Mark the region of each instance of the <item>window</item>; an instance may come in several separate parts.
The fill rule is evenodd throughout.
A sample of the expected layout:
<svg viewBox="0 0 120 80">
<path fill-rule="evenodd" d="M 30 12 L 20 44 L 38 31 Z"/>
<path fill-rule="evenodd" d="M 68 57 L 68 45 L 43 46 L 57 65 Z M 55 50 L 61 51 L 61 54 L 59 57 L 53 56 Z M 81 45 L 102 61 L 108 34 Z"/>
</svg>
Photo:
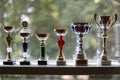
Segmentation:
<svg viewBox="0 0 120 80">
<path fill-rule="evenodd" d="M 76 34 L 72 31 L 70 26 L 72 22 L 91 22 L 92 24 L 92 28 L 89 34 L 84 35 L 84 49 L 86 53 L 88 59 L 97 61 L 96 60 L 101 58 L 102 49 L 101 44 L 102 40 L 100 35 L 101 33 L 100 29 L 99 29 L 94 20 L 94 13 L 96 13 L 99 15 L 113 15 L 114 13 L 118 13 L 118 19 L 117 21 L 118 25 L 114 25 L 108 32 L 109 36 L 108 41 L 108 56 L 113 59 L 115 59 L 115 55 L 120 55 L 119 52 L 120 41 L 119 40 L 119 23 L 120 17 L 119 19 L 120 13 L 119 15 L 120 11 L 119 7 L 120 1 L 118 0 L 94 0 L 90 1 L 86 0 L 37 0 L 1 0 L 0 3 L 0 39 L 1 37 L 0 44 L 0 56 L 1 62 L 6 59 L 7 52 L 6 51 L 7 46 L 5 38 L 6 38 L 7 34 L 7 33 L 3 31 L 3 26 L 6 25 L 10 25 L 15 27 L 15 31 L 11 33 L 12 38 L 13 38 L 11 46 L 13 50 L 12 51 L 12 59 L 16 61 L 18 61 L 22 59 L 22 40 L 19 33 L 22 28 L 22 24 L 21 26 L 22 21 L 28 21 L 30 27 L 32 31 L 31 36 L 29 40 L 29 47 L 28 52 L 30 55 L 29 60 L 38 60 L 40 56 L 40 41 L 34 36 L 38 33 L 46 33 L 44 32 L 50 33 L 50 37 L 46 41 L 47 44 L 46 49 L 47 59 L 50 60 L 56 60 L 56 56 L 58 55 L 59 51 L 57 42 L 59 38 L 54 32 L 54 29 L 57 28 L 65 27 L 69 30 L 68 31 L 67 35 L 63 37 L 65 41 L 64 49 L 64 53 L 66 60 L 73 60 L 73 63 L 76 56 L 76 38 L 77 40 Z M 4 75 L 1 77 L 5 78 L 9 77 L 11 79 L 17 77 L 20 79 L 21 75 Z M 63 76 L 40 76 L 41 79 L 45 77 L 56 77 L 63 78 Z M 114 78 L 118 79 L 119 75 L 112 76 L 110 75 L 111 80 L 112 79 Z M 35 77 L 31 76 L 21 76 L 26 78 L 32 77 L 31 79 Z M 72 78 L 76 78 L 76 80 L 80 76 L 71 76 Z"/>
</svg>

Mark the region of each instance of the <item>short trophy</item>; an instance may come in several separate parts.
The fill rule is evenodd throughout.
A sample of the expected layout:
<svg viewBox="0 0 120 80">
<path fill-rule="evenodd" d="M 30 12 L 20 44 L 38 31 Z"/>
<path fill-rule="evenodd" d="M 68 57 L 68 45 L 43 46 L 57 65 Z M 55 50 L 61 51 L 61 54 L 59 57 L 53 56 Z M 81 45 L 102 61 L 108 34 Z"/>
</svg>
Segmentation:
<svg viewBox="0 0 120 80">
<path fill-rule="evenodd" d="M 11 45 L 12 38 L 10 34 L 10 33 L 14 31 L 14 27 L 12 26 L 4 26 L 4 28 L 3 28 L 5 32 L 9 33 L 8 34 L 6 38 L 7 44 L 8 45 L 7 50 L 8 54 L 7 52 L 7 60 L 2 62 L 4 63 L 2 64 L 7 65 L 12 65 L 16 63 L 13 61 L 12 62 L 11 55 L 12 50 Z"/>
<path fill-rule="evenodd" d="M 36 36 L 41 42 L 40 45 L 41 46 L 41 50 L 40 59 L 38 61 L 38 65 L 47 65 L 47 62 L 45 52 L 46 48 L 44 47 L 46 47 L 46 43 L 45 42 L 49 37 L 49 33 L 37 33 Z"/>
<path fill-rule="evenodd" d="M 20 65 L 30 65 L 30 61 L 27 60 L 28 56 L 29 58 L 28 49 L 28 38 L 29 40 L 31 30 L 30 29 L 28 26 L 28 22 L 27 21 L 23 21 L 22 24 L 23 27 L 20 32 L 20 35 L 23 40 L 22 46 L 23 48 L 23 61 L 20 62 Z"/>
<path fill-rule="evenodd" d="M 88 34 L 89 30 L 90 32 L 91 27 L 91 23 L 87 22 L 76 22 L 71 25 L 73 32 L 75 32 L 76 35 L 77 33 L 78 38 L 77 42 L 77 46 L 75 46 L 79 49 L 77 50 L 77 54 L 76 63 L 75 61 L 76 65 L 77 66 L 87 66 L 88 65 L 88 61 L 84 50 L 83 47 L 83 36 L 84 34 Z"/>
<path fill-rule="evenodd" d="M 66 35 L 68 31 L 67 28 L 57 28 L 53 30 L 55 31 L 53 32 L 55 32 L 57 36 L 59 36 L 58 44 L 59 48 L 59 53 L 57 57 L 57 65 L 60 66 L 66 65 L 65 56 L 64 58 L 63 51 L 63 47 L 65 43 L 64 39 L 63 41 L 63 36 L 65 36 Z"/>
<path fill-rule="evenodd" d="M 108 34 L 107 33 L 108 29 L 112 27 L 116 21 L 117 19 L 117 14 L 116 14 L 113 16 L 99 16 L 96 14 L 94 14 L 94 19 L 97 24 L 102 31 L 103 33 L 102 32 L 103 44 L 103 48 L 101 61 L 101 65 L 111 65 L 111 60 L 108 58 L 107 53 L 108 55 L 107 50 L 107 42 Z"/>
</svg>

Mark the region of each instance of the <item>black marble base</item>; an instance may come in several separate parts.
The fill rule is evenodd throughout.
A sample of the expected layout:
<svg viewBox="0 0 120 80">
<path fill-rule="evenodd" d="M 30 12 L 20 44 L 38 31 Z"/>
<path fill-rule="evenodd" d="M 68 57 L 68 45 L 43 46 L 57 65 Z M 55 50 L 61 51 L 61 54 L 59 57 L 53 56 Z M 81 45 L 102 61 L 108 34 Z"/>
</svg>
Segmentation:
<svg viewBox="0 0 120 80">
<path fill-rule="evenodd" d="M 59 60 L 58 62 L 57 60 L 57 66 L 65 66 L 66 65 L 66 61 Z"/>
<path fill-rule="evenodd" d="M 22 61 L 21 60 L 20 65 L 30 65 L 30 61 Z"/>
<path fill-rule="evenodd" d="M 47 65 L 47 61 L 45 61 L 39 60 L 38 63 L 38 65 Z"/>
<path fill-rule="evenodd" d="M 3 61 L 3 64 L 6 65 L 14 65 L 15 63 L 15 61 Z"/>
</svg>

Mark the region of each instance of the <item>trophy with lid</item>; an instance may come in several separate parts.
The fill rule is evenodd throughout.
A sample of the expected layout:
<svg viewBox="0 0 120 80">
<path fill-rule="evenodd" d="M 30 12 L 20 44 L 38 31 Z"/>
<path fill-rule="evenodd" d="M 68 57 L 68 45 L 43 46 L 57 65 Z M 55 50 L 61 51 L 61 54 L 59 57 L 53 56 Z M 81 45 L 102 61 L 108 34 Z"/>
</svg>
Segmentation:
<svg viewBox="0 0 120 80">
<path fill-rule="evenodd" d="M 108 29 L 112 27 L 116 21 L 117 19 L 117 14 L 116 14 L 113 16 L 99 16 L 96 14 L 94 14 L 94 19 L 97 24 L 102 31 L 103 33 L 102 32 L 103 44 L 102 48 L 103 47 L 101 62 L 101 65 L 111 65 L 111 60 L 108 58 L 107 53 L 108 55 L 107 50 L 107 42 L 108 34 L 107 33 Z"/>
<path fill-rule="evenodd" d="M 55 31 L 53 32 L 55 32 L 57 36 L 59 36 L 58 44 L 59 48 L 59 53 L 57 57 L 57 65 L 59 66 L 66 65 L 66 63 L 65 58 L 63 54 L 63 47 L 65 43 L 64 39 L 63 41 L 63 36 L 65 36 L 66 35 L 68 31 L 67 28 L 57 28 L 53 30 Z"/>
<path fill-rule="evenodd" d="M 9 33 L 8 34 L 6 38 L 7 44 L 8 45 L 7 50 L 7 60 L 2 62 L 4 63 L 2 64 L 7 65 L 12 65 L 16 62 L 12 61 L 11 53 L 12 51 L 11 44 L 12 38 L 10 34 L 14 31 L 14 27 L 12 26 L 4 26 L 3 28 L 5 32 Z"/>
<path fill-rule="evenodd" d="M 23 48 L 23 61 L 20 62 L 20 65 L 30 65 L 30 61 L 27 60 L 28 56 L 29 58 L 28 49 L 28 40 L 30 36 L 31 30 L 28 26 L 28 22 L 27 21 L 23 21 L 22 24 L 23 27 L 20 32 L 20 35 L 23 40 L 22 46 Z"/>
<path fill-rule="evenodd" d="M 83 48 L 83 36 L 84 34 L 88 34 L 89 30 L 90 32 L 91 27 L 91 23 L 87 22 L 76 22 L 71 25 L 73 32 L 76 32 L 74 33 L 78 36 L 77 45 L 78 50 L 77 51 L 76 65 L 77 66 L 84 66 L 88 65 L 88 61 L 86 57 L 85 52 Z"/>
<path fill-rule="evenodd" d="M 47 65 L 47 62 L 45 52 L 46 48 L 44 47 L 46 47 L 46 43 L 45 42 L 49 37 L 49 33 L 37 33 L 36 36 L 41 42 L 40 45 L 41 46 L 41 50 L 40 59 L 38 61 L 38 65 Z"/>
</svg>

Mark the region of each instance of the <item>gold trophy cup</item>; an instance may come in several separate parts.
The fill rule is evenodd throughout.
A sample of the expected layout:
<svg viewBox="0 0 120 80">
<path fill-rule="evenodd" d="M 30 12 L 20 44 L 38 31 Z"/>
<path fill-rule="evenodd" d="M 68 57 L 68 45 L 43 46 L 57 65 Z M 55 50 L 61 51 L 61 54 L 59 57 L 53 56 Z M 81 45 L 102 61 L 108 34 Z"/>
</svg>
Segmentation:
<svg viewBox="0 0 120 80">
<path fill-rule="evenodd" d="M 47 62 L 45 53 L 46 47 L 45 49 L 46 43 L 45 42 L 49 37 L 49 33 L 44 34 L 42 33 L 38 33 L 37 35 L 36 33 L 36 37 L 41 41 L 40 46 L 41 46 L 41 50 L 40 59 L 38 61 L 38 65 L 47 65 Z"/>
<path fill-rule="evenodd" d="M 57 36 L 59 36 L 58 44 L 59 48 L 59 53 L 57 57 L 57 65 L 59 66 L 66 65 L 66 63 L 65 58 L 63 54 L 63 46 L 65 43 L 64 39 L 63 41 L 63 36 L 65 36 L 66 35 L 68 31 L 67 28 L 56 28 L 58 29 L 54 29 L 54 33 L 55 32 Z"/>
<path fill-rule="evenodd" d="M 108 55 L 107 50 L 107 42 L 108 34 L 107 33 L 108 29 L 112 27 L 116 21 L 117 19 L 117 14 L 116 14 L 113 16 L 99 16 L 96 14 L 94 14 L 94 19 L 97 24 L 102 31 L 103 33 L 102 32 L 103 44 L 103 48 L 102 55 L 103 53 L 101 60 L 101 65 L 111 65 L 111 60 L 108 58 L 107 53 Z"/>
<path fill-rule="evenodd" d="M 7 44 L 8 45 L 7 50 L 8 54 L 7 55 L 7 60 L 2 62 L 4 63 L 2 64 L 7 65 L 12 65 L 16 62 L 12 61 L 11 54 L 12 50 L 11 45 L 12 38 L 10 34 L 14 31 L 14 27 L 12 26 L 4 26 L 4 28 L 3 28 L 5 32 L 9 33 L 8 34 L 6 38 Z"/>
<path fill-rule="evenodd" d="M 78 36 L 77 45 L 76 47 L 78 48 L 77 52 L 76 65 L 77 66 L 84 66 L 88 65 L 88 61 L 86 57 L 85 52 L 83 48 L 83 36 L 84 34 L 88 34 L 89 30 L 90 32 L 91 27 L 91 23 L 87 22 L 76 22 L 71 25 L 73 32 L 76 32 L 74 33 Z"/>
<path fill-rule="evenodd" d="M 22 46 L 23 48 L 23 61 L 20 62 L 20 65 L 30 65 L 30 61 L 27 60 L 28 56 L 29 58 L 28 49 L 28 38 L 29 40 L 31 30 L 28 28 L 28 22 L 27 21 L 23 21 L 22 24 L 23 27 L 20 32 L 20 35 L 23 40 Z"/>
</svg>

